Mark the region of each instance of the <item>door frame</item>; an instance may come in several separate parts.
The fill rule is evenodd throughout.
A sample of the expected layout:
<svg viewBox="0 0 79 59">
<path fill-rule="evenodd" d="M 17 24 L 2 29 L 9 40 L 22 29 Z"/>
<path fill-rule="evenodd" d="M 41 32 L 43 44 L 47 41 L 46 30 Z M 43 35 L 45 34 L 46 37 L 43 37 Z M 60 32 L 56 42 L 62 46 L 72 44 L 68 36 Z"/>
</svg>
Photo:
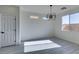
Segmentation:
<svg viewBox="0 0 79 59">
<path fill-rule="evenodd" d="M 1 47 L 1 25 L 0 27 L 0 49 Z M 1 24 L 1 13 L 0 15 L 0 26 Z"/>
</svg>

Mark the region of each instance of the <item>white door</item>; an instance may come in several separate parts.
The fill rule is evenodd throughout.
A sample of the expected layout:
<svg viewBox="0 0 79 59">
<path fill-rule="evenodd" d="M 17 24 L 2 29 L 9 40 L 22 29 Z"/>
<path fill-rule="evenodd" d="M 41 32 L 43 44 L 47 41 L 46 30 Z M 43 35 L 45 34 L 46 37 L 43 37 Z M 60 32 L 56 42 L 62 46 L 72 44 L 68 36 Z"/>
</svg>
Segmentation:
<svg viewBox="0 0 79 59">
<path fill-rule="evenodd" d="M 1 16 L 1 47 L 12 45 L 14 45 L 16 42 L 16 36 L 15 38 L 16 34 L 16 17 L 14 16 L 2 15 Z"/>
</svg>

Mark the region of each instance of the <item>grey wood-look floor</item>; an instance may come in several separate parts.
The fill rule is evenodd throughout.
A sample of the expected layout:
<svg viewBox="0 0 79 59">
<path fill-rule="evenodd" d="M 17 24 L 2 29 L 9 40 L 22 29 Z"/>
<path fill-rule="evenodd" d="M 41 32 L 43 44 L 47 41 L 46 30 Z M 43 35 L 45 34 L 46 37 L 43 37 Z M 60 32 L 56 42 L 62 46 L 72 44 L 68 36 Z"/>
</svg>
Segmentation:
<svg viewBox="0 0 79 59">
<path fill-rule="evenodd" d="M 26 53 L 22 52 L 24 51 L 23 41 L 21 45 L 13 46 L 6 47 L 2 48 L 0 48 L 0 54 L 79 54 L 79 45 L 71 42 L 66 41 L 66 40 L 59 39 L 54 37 L 55 38 L 50 38 L 50 40 L 62 46 L 63 47 L 57 48 L 55 48 L 43 50 L 32 52 Z M 40 39 L 38 40 L 42 40 L 44 39 Z M 35 40 L 36 40 L 36 39 L 35 38 Z"/>
</svg>

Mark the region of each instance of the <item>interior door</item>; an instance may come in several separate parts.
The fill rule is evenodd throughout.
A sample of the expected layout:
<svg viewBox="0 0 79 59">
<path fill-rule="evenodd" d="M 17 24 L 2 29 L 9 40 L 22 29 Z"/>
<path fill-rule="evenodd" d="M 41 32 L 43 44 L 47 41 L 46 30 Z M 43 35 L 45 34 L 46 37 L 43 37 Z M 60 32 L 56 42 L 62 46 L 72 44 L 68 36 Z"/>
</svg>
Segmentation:
<svg viewBox="0 0 79 59">
<path fill-rule="evenodd" d="M 13 45 L 16 43 L 16 36 L 15 38 L 16 34 L 16 17 L 14 16 L 5 15 L 1 15 L 1 45 L 2 47 L 6 46 Z"/>
</svg>

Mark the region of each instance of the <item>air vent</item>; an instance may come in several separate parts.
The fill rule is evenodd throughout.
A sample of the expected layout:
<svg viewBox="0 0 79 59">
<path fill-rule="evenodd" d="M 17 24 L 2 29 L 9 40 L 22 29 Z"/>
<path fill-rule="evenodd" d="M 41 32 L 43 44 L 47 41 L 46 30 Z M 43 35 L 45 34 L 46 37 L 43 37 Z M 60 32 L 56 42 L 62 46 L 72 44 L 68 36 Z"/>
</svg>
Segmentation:
<svg viewBox="0 0 79 59">
<path fill-rule="evenodd" d="M 66 7 L 62 7 L 61 10 L 63 10 L 68 9 Z"/>
</svg>

